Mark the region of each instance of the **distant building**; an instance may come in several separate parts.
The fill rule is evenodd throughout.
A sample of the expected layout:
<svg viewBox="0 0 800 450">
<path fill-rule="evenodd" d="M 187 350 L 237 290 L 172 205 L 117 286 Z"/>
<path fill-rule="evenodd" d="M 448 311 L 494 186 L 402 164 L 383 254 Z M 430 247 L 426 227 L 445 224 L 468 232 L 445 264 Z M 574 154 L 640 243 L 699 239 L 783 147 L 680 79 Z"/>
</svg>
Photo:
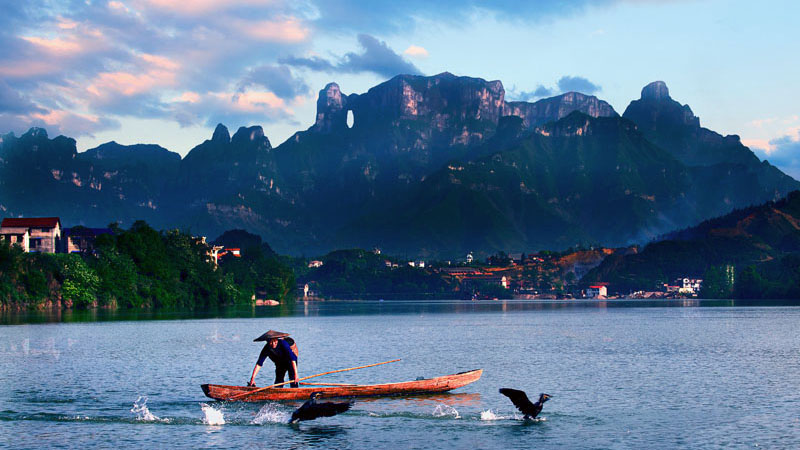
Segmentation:
<svg viewBox="0 0 800 450">
<path fill-rule="evenodd" d="M 66 253 L 78 253 L 93 252 L 95 247 L 95 242 L 97 237 L 104 234 L 113 234 L 112 230 L 108 228 L 97 228 L 74 227 L 63 229 L 63 247 L 62 251 Z"/>
<path fill-rule="evenodd" d="M 694 295 L 698 294 L 701 288 L 703 280 L 702 279 L 686 278 L 677 279 L 675 284 L 678 285 L 678 293 L 685 294 Z"/>
<path fill-rule="evenodd" d="M 596 284 L 594 285 L 590 285 L 585 291 L 585 298 L 605 298 L 608 296 L 607 287 L 605 284 Z"/>
<path fill-rule="evenodd" d="M 5 218 L 0 225 L 0 237 L 14 245 L 18 245 L 26 252 L 55 253 L 60 249 L 62 231 L 59 217 L 48 217 L 46 218 Z"/>
<path fill-rule="evenodd" d="M 310 261 L 307 266 L 309 268 L 316 268 L 321 267 L 324 265 L 323 261 L 317 260 L 312 260 L 314 261 Z"/>
<path fill-rule="evenodd" d="M 469 264 L 471 264 L 473 262 L 474 258 L 472 253 L 471 252 L 467 254 L 466 258 L 466 262 Z"/>
<path fill-rule="evenodd" d="M 454 276 L 458 276 L 479 275 L 484 273 L 480 269 L 471 267 L 447 267 L 442 269 L 441 267 L 440 272 L 450 275 Z"/>
<path fill-rule="evenodd" d="M 240 248 L 224 248 L 221 246 L 215 246 L 210 250 L 213 258 L 217 265 L 220 259 L 225 256 L 230 254 L 234 257 L 239 258 L 241 257 L 241 252 Z"/>
</svg>

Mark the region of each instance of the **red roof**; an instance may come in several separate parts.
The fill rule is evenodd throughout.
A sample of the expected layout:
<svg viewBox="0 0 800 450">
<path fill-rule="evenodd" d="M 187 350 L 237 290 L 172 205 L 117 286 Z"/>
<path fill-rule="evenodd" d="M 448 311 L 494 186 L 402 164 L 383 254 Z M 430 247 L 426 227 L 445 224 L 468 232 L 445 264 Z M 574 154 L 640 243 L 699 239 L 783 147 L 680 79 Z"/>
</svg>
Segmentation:
<svg viewBox="0 0 800 450">
<path fill-rule="evenodd" d="M 596 285 L 590 285 L 589 287 L 594 289 L 598 289 L 606 287 L 606 285 L 600 284 Z"/>
<path fill-rule="evenodd" d="M 53 228 L 60 224 L 60 219 L 57 217 L 47 217 L 43 218 L 4 218 L 0 226 L 5 227 L 19 227 L 42 228 Z"/>
</svg>

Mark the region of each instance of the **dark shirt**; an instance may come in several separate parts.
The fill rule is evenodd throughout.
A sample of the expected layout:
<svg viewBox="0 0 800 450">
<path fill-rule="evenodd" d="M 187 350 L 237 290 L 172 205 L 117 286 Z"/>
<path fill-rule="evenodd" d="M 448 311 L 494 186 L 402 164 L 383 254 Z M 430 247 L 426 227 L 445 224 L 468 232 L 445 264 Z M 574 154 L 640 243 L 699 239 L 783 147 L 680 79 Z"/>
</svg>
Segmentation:
<svg viewBox="0 0 800 450">
<path fill-rule="evenodd" d="M 288 342 L 282 339 L 278 339 L 278 345 L 274 349 L 267 343 L 262 350 L 258 359 L 257 365 L 262 366 L 267 357 L 274 362 L 276 366 L 285 365 L 290 366 L 292 361 L 297 362 L 297 357 L 292 350 Z"/>
</svg>

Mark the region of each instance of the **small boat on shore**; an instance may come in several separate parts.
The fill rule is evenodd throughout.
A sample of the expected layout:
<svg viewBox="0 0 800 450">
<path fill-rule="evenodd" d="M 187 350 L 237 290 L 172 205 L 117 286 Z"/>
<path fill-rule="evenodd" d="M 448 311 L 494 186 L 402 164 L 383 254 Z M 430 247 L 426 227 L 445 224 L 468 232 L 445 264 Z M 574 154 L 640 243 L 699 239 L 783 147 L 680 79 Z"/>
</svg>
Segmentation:
<svg viewBox="0 0 800 450">
<path fill-rule="evenodd" d="M 320 398 L 392 396 L 399 395 L 415 395 L 445 392 L 465 386 L 478 380 L 482 374 L 482 369 L 438 377 L 405 382 L 365 385 L 352 385 L 342 384 L 320 385 L 311 387 L 291 388 L 279 387 L 262 390 L 251 395 L 241 396 L 249 391 L 256 391 L 256 387 L 218 385 L 204 383 L 201 387 L 206 396 L 216 400 L 228 400 L 235 397 L 237 401 L 254 402 L 285 400 L 307 400 L 313 392 L 321 392 Z"/>
</svg>

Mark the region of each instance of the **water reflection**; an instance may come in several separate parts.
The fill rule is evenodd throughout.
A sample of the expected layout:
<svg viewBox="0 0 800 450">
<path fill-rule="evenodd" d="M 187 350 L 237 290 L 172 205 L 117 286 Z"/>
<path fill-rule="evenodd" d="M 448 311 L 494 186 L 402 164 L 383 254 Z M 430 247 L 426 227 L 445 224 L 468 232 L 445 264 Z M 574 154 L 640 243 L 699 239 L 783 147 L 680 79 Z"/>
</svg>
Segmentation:
<svg viewBox="0 0 800 450">
<path fill-rule="evenodd" d="M 305 449 L 309 445 L 318 444 L 323 443 L 333 438 L 342 437 L 346 437 L 347 433 L 346 429 L 340 426 L 334 425 L 320 426 L 322 425 L 308 425 L 299 423 L 290 425 L 290 426 L 296 433 L 301 442 L 289 444 L 287 448 L 292 449 Z M 336 448 L 334 446 L 328 448 Z"/>
<path fill-rule="evenodd" d="M 443 403 L 452 406 L 479 406 L 481 403 L 481 395 L 478 393 L 440 393 L 438 394 L 428 394 L 401 396 L 375 397 L 360 397 L 355 400 L 359 403 L 366 403 L 379 402 L 381 403 L 392 402 L 396 408 L 402 409 L 409 405 L 420 406 L 426 406 L 435 405 Z"/>
<path fill-rule="evenodd" d="M 601 309 L 622 308 L 683 307 L 745 307 L 800 306 L 800 300 L 732 300 L 677 299 L 673 300 L 609 300 L 595 301 L 573 300 L 514 300 L 492 301 L 435 300 L 381 301 L 301 301 L 285 303 L 277 306 L 259 306 L 247 305 L 179 310 L 136 310 L 120 309 L 114 310 L 102 308 L 86 310 L 66 310 L 56 309 L 25 311 L 0 311 L 0 325 L 8 325 L 61 322 L 65 323 L 80 322 L 197 319 L 226 318 L 272 318 L 294 316 L 316 317 L 323 316 L 450 313 L 541 311 Z"/>
</svg>

